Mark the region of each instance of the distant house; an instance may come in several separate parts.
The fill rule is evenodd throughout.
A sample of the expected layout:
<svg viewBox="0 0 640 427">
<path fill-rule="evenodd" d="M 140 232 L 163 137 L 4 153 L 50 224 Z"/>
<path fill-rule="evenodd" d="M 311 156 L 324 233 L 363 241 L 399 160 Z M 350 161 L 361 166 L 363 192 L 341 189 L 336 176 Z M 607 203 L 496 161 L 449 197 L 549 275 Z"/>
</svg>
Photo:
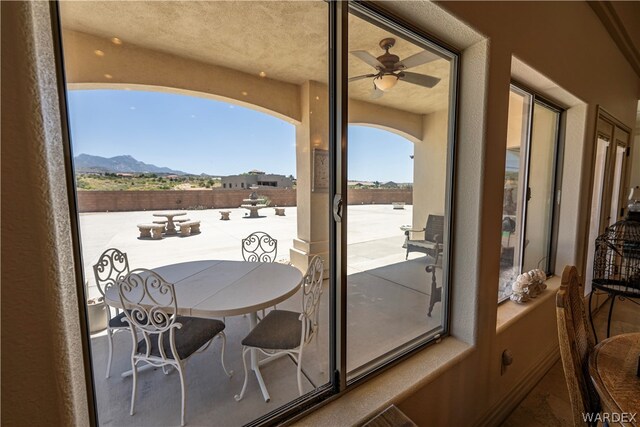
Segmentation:
<svg viewBox="0 0 640 427">
<path fill-rule="evenodd" d="M 136 175 L 132 173 L 118 173 L 115 175 L 119 177 L 132 178 L 136 176 Z"/>
<path fill-rule="evenodd" d="M 293 180 L 289 177 L 283 175 L 273 174 L 266 174 L 265 172 L 254 169 L 245 174 L 222 177 L 222 187 L 226 189 L 247 189 L 253 186 L 264 187 L 289 188 L 293 188 Z"/>
</svg>

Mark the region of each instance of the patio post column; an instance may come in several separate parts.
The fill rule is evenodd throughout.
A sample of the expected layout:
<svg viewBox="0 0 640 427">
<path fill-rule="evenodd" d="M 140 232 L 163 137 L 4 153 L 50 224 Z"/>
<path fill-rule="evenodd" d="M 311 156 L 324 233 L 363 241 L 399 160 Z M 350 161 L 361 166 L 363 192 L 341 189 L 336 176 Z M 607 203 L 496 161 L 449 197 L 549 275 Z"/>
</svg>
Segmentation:
<svg viewBox="0 0 640 427">
<path fill-rule="evenodd" d="M 290 252 L 290 257 L 292 264 L 304 271 L 307 267 L 310 259 L 316 255 L 320 255 L 325 261 L 325 268 L 328 272 L 328 241 L 329 237 L 328 218 L 329 209 L 328 190 L 328 161 L 322 161 L 323 152 L 317 150 L 328 150 L 329 129 L 328 104 L 328 95 L 326 85 L 313 81 L 307 81 L 301 85 L 301 122 L 296 128 L 296 165 L 297 187 L 296 191 L 297 205 L 297 237 L 293 242 L 293 247 Z M 314 175 L 314 158 L 317 170 Z M 314 150 L 318 151 L 314 156 Z"/>
<path fill-rule="evenodd" d="M 448 114 L 447 109 L 423 115 L 423 136 L 422 141 L 415 143 L 414 150 L 413 212 L 413 228 L 420 229 L 424 227 L 429 214 L 443 215 L 445 207 L 447 150 Z"/>
</svg>

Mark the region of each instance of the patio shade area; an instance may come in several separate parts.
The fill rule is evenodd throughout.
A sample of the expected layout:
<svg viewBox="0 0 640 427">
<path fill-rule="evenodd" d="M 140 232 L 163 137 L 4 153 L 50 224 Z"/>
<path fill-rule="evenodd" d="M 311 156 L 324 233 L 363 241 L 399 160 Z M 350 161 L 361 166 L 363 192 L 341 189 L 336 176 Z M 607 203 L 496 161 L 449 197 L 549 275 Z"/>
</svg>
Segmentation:
<svg viewBox="0 0 640 427">
<path fill-rule="evenodd" d="M 348 370 L 353 370 L 440 325 L 442 303 L 436 303 L 431 316 L 427 316 L 432 276 L 424 270 L 431 258 L 414 252 L 405 261 L 404 234 L 400 227 L 412 222 L 412 206 L 394 210 L 392 205 L 349 206 L 348 307 L 347 319 L 350 335 L 348 343 Z M 153 212 L 90 213 L 80 215 L 85 271 L 90 272 L 93 264 L 105 249 L 115 247 L 127 253 L 131 268 L 149 268 L 195 260 L 242 260 L 241 240 L 253 231 L 265 231 L 278 241 L 277 261 L 286 263 L 296 231 L 296 208 L 287 208 L 284 216 L 276 216 L 271 207 L 263 219 L 244 219 L 244 209 L 231 209 L 230 221 L 222 221 L 217 210 L 187 210 L 187 217 L 201 222 L 201 233 L 186 237 L 166 236 L 160 240 L 139 239 L 136 224 L 149 219 Z M 272 399 L 268 403 L 263 400 L 256 378 L 250 375 L 245 397 L 238 403 L 234 398 L 243 384 L 242 340 L 250 330 L 248 316 L 225 317 L 227 343 L 225 352 L 226 366 L 235 372 L 229 379 L 219 365 L 221 342 L 217 338 L 209 349 L 191 357 L 186 365 L 187 423 L 191 425 L 243 425 L 298 397 L 294 359 L 284 357 L 260 368 Z M 180 384 L 176 371 L 164 376 L 159 369 L 139 373 L 135 416 L 129 416 L 131 378 L 121 378 L 119 374 L 130 369 L 131 334 L 126 331 L 114 334 L 114 348 L 111 377 L 105 380 L 108 347 L 106 334 L 102 332 L 92 335 L 92 356 L 100 425 L 176 425 L 180 408 Z M 302 366 L 304 393 L 328 382 L 328 311 L 329 281 L 325 279 L 320 308 L 318 337 L 305 349 Z M 276 307 L 281 310 L 300 311 L 301 296 L 299 292 Z M 89 296 L 99 295 L 95 284 L 89 280 Z M 437 283 L 442 284 L 441 270 L 436 268 Z"/>
</svg>

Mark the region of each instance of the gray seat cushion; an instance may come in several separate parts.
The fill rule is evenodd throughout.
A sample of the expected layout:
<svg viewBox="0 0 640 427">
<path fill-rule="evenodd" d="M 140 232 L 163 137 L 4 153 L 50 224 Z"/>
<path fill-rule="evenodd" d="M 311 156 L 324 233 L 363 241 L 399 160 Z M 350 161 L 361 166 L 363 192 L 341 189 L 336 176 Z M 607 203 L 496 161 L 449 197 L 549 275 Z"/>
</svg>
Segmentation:
<svg viewBox="0 0 640 427">
<path fill-rule="evenodd" d="M 175 321 L 183 326 L 179 329 L 175 329 L 175 337 L 176 349 L 181 360 L 185 359 L 195 352 L 206 343 L 213 338 L 219 333 L 225 329 L 225 324 L 220 320 L 178 316 Z M 166 356 L 171 359 L 174 359 L 171 349 L 170 342 L 170 334 L 168 331 L 163 334 L 163 346 Z M 158 345 L 158 334 L 150 335 L 151 349 L 151 355 L 161 357 Z M 142 354 L 146 354 L 146 341 L 143 339 L 138 342 L 137 351 Z"/>
<path fill-rule="evenodd" d="M 126 317 L 124 311 L 121 311 L 118 315 L 114 317 L 109 320 L 109 327 L 112 328 L 129 328 L 129 323 L 125 321 Z"/>
<path fill-rule="evenodd" d="M 280 350 L 293 349 L 299 347 L 301 339 L 302 325 L 300 318 L 301 313 L 282 310 L 271 310 L 244 339 L 241 343 L 245 346 L 261 348 L 273 350 Z"/>
</svg>

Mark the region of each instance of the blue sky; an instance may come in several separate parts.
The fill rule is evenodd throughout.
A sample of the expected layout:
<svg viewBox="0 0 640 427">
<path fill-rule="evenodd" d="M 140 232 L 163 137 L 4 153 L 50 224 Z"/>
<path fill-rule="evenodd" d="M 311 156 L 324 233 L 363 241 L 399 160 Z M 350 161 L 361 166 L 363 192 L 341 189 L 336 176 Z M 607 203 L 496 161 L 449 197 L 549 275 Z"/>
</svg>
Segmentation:
<svg viewBox="0 0 640 427">
<path fill-rule="evenodd" d="M 154 92 L 118 90 L 71 90 L 69 94 L 71 132 L 74 156 L 82 153 L 106 157 L 129 155 L 143 162 L 197 174 L 230 175 L 258 169 L 271 173 L 295 176 L 295 128 L 292 124 L 260 112 L 223 102 L 189 96 Z M 349 179 L 358 180 L 408 182 L 412 181 L 412 161 L 409 157 L 413 152 L 413 143 L 392 133 L 362 126 L 349 126 Z"/>
</svg>

